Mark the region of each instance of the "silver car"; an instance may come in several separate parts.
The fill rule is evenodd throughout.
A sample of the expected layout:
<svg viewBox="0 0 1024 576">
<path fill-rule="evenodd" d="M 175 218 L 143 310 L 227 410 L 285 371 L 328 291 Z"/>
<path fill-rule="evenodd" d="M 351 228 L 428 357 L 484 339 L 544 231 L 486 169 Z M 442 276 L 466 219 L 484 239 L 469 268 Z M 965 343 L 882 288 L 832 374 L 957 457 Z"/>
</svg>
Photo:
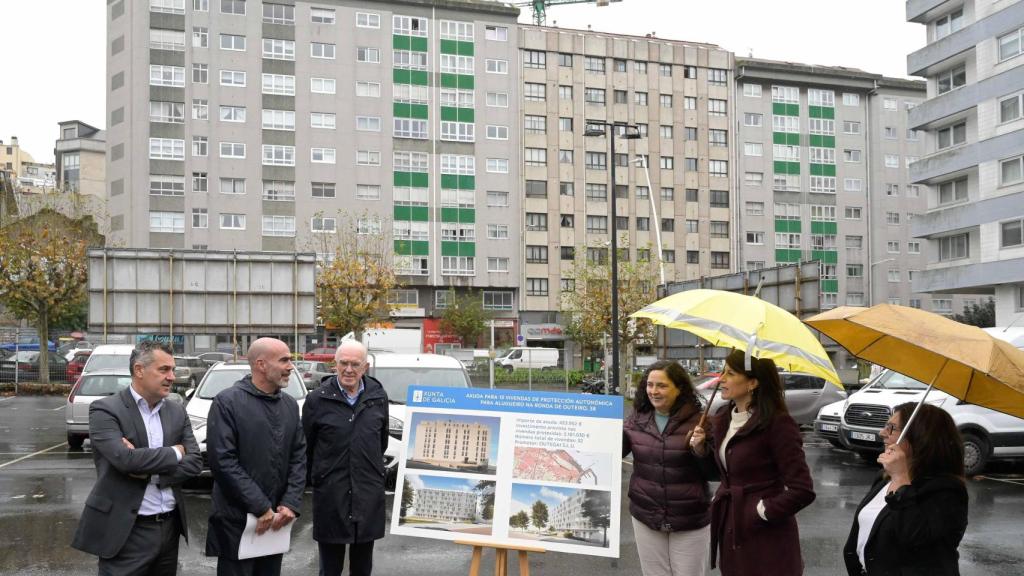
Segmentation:
<svg viewBox="0 0 1024 576">
<path fill-rule="evenodd" d="M 822 407 L 846 399 L 846 392 L 829 383 L 820 377 L 802 373 L 780 372 L 785 394 L 786 405 L 789 413 L 798 425 L 813 425 L 816 417 Z M 727 402 L 717 395 L 712 406 L 712 413 Z M 712 388 L 698 390 L 706 402 L 713 390 Z"/>
<path fill-rule="evenodd" d="M 125 369 L 118 371 L 101 371 L 91 372 L 82 376 L 74 386 L 68 397 L 65 410 L 67 441 L 71 449 L 80 450 L 89 435 L 89 406 L 94 401 L 117 393 L 131 384 L 131 377 Z"/>
<path fill-rule="evenodd" d="M 319 387 L 323 378 L 334 374 L 334 370 L 327 364 L 323 362 L 305 361 L 293 361 L 295 368 L 302 378 L 307 390 L 311 391 Z"/>
<path fill-rule="evenodd" d="M 192 356 L 175 356 L 175 381 L 174 386 L 176 391 L 183 391 L 197 386 L 209 368 L 208 364 L 200 358 Z"/>
</svg>

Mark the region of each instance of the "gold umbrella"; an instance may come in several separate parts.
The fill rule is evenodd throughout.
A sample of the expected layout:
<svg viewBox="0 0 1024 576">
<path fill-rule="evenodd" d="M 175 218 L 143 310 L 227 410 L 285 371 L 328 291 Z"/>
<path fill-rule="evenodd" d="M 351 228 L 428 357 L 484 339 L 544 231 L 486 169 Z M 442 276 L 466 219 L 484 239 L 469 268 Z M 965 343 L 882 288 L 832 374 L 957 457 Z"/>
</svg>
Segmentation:
<svg viewBox="0 0 1024 576">
<path fill-rule="evenodd" d="M 928 392 L 935 387 L 966 402 L 1024 418 L 1024 352 L 976 327 L 962 324 L 933 313 L 914 308 L 888 304 L 881 304 L 871 307 L 839 307 L 808 318 L 805 322 L 832 339 L 858 357 L 929 384 Z M 913 415 L 904 428 L 904 433 L 913 420 Z"/>
</svg>

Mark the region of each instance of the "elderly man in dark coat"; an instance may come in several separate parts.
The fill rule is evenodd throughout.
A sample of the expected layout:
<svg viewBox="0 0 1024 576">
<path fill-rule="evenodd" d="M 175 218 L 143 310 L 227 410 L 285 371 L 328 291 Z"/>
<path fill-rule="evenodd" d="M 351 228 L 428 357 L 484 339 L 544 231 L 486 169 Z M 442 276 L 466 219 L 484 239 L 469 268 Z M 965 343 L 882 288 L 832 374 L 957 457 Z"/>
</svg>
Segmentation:
<svg viewBox="0 0 1024 576">
<path fill-rule="evenodd" d="M 218 557 L 217 576 L 276 576 L 280 574 L 283 554 L 279 554 L 243 560 L 238 559 L 239 544 L 248 513 L 257 517 L 256 533 L 283 528 L 299 514 L 305 482 L 305 459 L 306 449 L 297 401 L 280 390 L 287 386 L 293 367 L 288 347 L 284 342 L 271 338 L 259 338 L 249 347 L 248 358 L 252 373 L 215 396 L 209 413 L 207 442 L 210 465 L 214 480 L 212 513 L 209 519 L 206 554 Z"/>
<path fill-rule="evenodd" d="M 335 352 L 337 375 L 324 379 L 322 385 L 308 396 L 304 405 L 302 421 L 307 440 L 307 459 L 310 481 L 313 487 L 313 536 L 319 545 L 321 576 L 340 576 L 343 567 L 347 548 L 350 559 L 349 575 L 367 576 L 371 574 L 374 541 L 385 535 L 385 472 L 383 455 L 388 443 L 388 398 L 380 382 L 365 374 L 367 367 L 367 350 L 360 342 L 347 340 Z"/>
</svg>

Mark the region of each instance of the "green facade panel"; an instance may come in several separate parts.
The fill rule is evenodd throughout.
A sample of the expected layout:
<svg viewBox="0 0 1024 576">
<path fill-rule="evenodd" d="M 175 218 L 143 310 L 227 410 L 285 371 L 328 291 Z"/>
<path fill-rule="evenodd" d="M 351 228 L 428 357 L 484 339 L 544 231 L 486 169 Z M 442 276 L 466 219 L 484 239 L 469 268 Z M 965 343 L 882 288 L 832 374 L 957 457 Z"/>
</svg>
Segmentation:
<svg viewBox="0 0 1024 576">
<path fill-rule="evenodd" d="M 429 73 L 425 71 L 398 69 L 393 69 L 393 82 L 397 84 L 405 84 L 427 86 L 429 85 Z"/>
<path fill-rule="evenodd" d="M 773 144 L 800 146 L 800 135 L 795 133 L 773 132 Z"/>
<path fill-rule="evenodd" d="M 442 256 L 456 256 L 475 257 L 475 243 L 470 242 L 441 241 L 441 252 Z"/>
<path fill-rule="evenodd" d="M 471 42 L 448 40 L 440 40 L 440 52 L 446 54 L 451 54 L 465 56 L 474 56 L 474 44 Z"/>
<path fill-rule="evenodd" d="M 820 261 L 827 264 L 834 264 L 838 262 L 837 252 L 833 250 L 812 250 L 811 255 L 811 259 Z"/>
<path fill-rule="evenodd" d="M 393 208 L 393 219 L 397 221 L 429 221 L 429 212 L 426 206 L 395 205 Z"/>
<path fill-rule="evenodd" d="M 799 116 L 799 104 L 790 104 L 775 102 L 772 108 L 774 115 Z"/>
<path fill-rule="evenodd" d="M 464 75 L 445 73 L 441 73 L 441 86 L 446 88 L 469 89 L 474 89 L 475 81 L 474 76 L 470 75 Z"/>
<path fill-rule="evenodd" d="M 808 114 L 810 118 L 835 119 L 835 111 L 834 107 L 808 106 Z"/>
<path fill-rule="evenodd" d="M 802 230 L 801 221 L 799 220 L 775 219 L 775 231 L 779 232 L 800 233 Z"/>
<path fill-rule="evenodd" d="M 458 178 L 458 189 L 465 190 L 475 190 L 475 176 L 465 175 L 459 175 Z"/>
<path fill-rule="evenodd" d="M 837 234 L 837 222 L 811 221 L 811 234 L 829 234 L 833 235 Z"/>
<path fill-rule="evenodd" d="M 790 262 L 801 262 L 801 254 L 800 250 L 788 249 L 775 249 L 775 258 L 777 263 Z"/>
<path fill-rule="evenodd" d="M 475 190 L 475 176 L 468 176 L 449 174 L 441 174 L 441 188 L 451 190 Z"/>
<path fill-rule="evenodd" d="M 810 164 L 810 174 L 813 176 L 836 176 L 836 166 L 833 164 Z"/>
<path fill-rule="evenodd" d="M 823 293 L 838 293 L 838 280 L 833 279 L 831 280 L 820 280 L 820 291 Z"/>
<path fill-rule="evenodd" d="M 409 50 L 423 52 L 428 52 L 429 43 L 427 38 L 415 36 L 396 35 L 393 35 L 393 48 L 397 50 Z"/>
<path fill-rule="evenodd" d="M 427 173 L 413 172 L 393 172 L 393 185 L 400 187 L 408 187 L 425 188 L 429 186 L 429 176 Z"/>
<path fill-rule="evenodd" d="M 418 256 L 424 256 L 429 255 L 429 241 L 394 240 L 394 252 L 399 255 Z"/>
<path fill-rule="evenodd" d="M 809 145 L 813 147 L 820 147 L 835 148 L 835 136 L 810 134 L 809 139 Z"/>
<path fill-rule="evenodd" d="M 393 105 L 393 113 L 395 117 L 403 118 L 428 119 L 428 105 L 422 104 L 414 104 L 395 102 Z"/>
<path fill-rule="evenodd" d="M 775 174 L 781 174 L 800 175 L 800 162 L 774 161 L 773 169 Z"/>
<path fill-rule="evenodd" d="M 465 208 L 443 207 L 441 209 L 440 222 L 471 224 L 475 223 L 475 209 L 471 208 Z"/>
</svg>

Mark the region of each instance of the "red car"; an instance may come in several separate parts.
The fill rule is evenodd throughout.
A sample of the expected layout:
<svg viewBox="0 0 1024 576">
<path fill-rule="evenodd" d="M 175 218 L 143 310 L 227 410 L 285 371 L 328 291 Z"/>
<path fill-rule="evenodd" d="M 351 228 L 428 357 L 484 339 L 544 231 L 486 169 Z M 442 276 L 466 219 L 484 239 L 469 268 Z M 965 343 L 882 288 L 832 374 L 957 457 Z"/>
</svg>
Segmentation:
<svg viewBox="0 0 1024 576">
<path fill-rule="evenodd" d="M 318 347 L 320 348 L 315 348 L 303 354 L 303 360 L 309 361 L 333 363 L 335 358 L 336 347 Z"/>
<path fill-rule="evenodd" d="M 82 350 L 77 352 L 67 364 L 66 373 L 68 381 L 75 382 L 82 373 L 82 371 L 88 359 L 92 352 L 92 350 Z"/>
</svg>

